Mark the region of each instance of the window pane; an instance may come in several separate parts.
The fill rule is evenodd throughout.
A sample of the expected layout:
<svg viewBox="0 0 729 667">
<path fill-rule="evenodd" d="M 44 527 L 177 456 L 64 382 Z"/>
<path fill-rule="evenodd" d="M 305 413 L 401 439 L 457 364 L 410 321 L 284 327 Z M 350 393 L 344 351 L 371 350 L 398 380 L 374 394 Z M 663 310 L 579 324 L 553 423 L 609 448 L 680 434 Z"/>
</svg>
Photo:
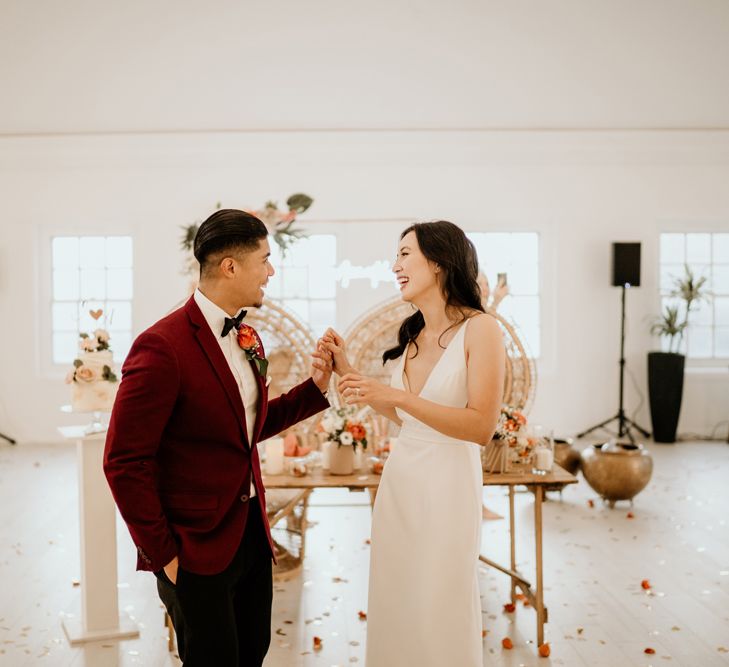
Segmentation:
<svg viewBox="0 0 729 667">
<path fill-rule="evenodd" d="M 720 327 L 715 330 L 715 349 L 714 353 L 716 357 L 729 357 L 729 327 Z"/>
<path fill-rule="evenodd" d="M 681 263 L 685 262 L 685 234 L 660 234 L 660 259 L 661 263 Z"/>
<path fill-rule="evenodd" d="M 675 288 L 675 281 L 684 275 L 684 269 L 683 265 L 675 264 L 662 264 L 660 271 L 660 290 L 665 293 L 673 291 Z"/>
<path fill-rule="evenodd" d="M 539 326 L 539 298 L 530 296 L 513 296 L 504 300 L 498 310 L 507 317 L 512 319 L 517 326 L 522 329 L 535 328 Z"/>
<path fill-rule="evenodd" d="M 283 298 L 283 284 L 282 271 L 278 271 L 274 276 L 270 278 L 267 286 L 265 289 L 265 294 L 270 297 L 277 299 Z"/>
<path fill-rule="evenodd" d="M 120 363 L 127 357 L 132 341 L 132 337 L 131 332 L 118 332 L 114 333 L 113 337 L 110 341 L 110 345 L 113 353 L 113 358 L 116 363 Z M 118 372 L 116 376 L 120 376 Z"/>
<path fill-rule="evenodd" d="M 692 325 L 701 326 L 712 326 L 713 322 L 713 308 L 711 303 L 707 301 L 702 301 L 697 304 L 692 305 L 689 321 Z"/>
<path fill-rule="evenodd" d="M 299 299 L 294 299 L 290 300 L 285 300 L 283 304 L 285 308 L 289 308 L 294 313 L 296 317 L 304 323 L 308 323 L 310 318 L 309 307 L 309 303 L 307 300 Z"/>
<path fill-rule="evenodd" d="M 106 278 L 104 269 L 82 269 L 81 274 L 81 285 L 80 298 L 83 300 L 100 300 L 105 298 L 106 292 Z"/>
<path fill-rule="evenodd" d="M 729 265 L 714 265 L 713 270 L 712 290 L 717 294 L 729 294 Z"/>
<path fill-rule="evenodd" d="M 513 267 L 507 276 L 507 281 L 510 287 L 510 293 L 514 295 L 536 295 L 539 290 L 539 266 L 534 262 L 533 264 L 522 264 Z M 490 285 L 492 289 L 497 285 L 495 275 L 492 283 L 490 280 Z"/>
<path fill-rule="evenodd" d="M 79 273 L 77 269 L 62 269 L 53 271 L 53 298 L 56 300 L 78 300 L 80 294 Z"/>
<path fill-rule="evenodd" d="M 132 251 L 132 241 L 131 237 L 110 237 L 106 239 L 106 265 L 111 268 L 131 268 L 133 264 Z"/>
<path fill-rule="evenodd" d="M 107 298 L 114 299 L 132 299 L 132 269 L 108 269 L 106 274 L 107 280 Z"/>
<path fill-rule="evenodd" d="M 315 300 L 310 302 L 310 318 L 309 322 L 314 334 L 318 337 L 322 335 L 328 327 L 334 327 L 336 324 L 336 302 L 333 300 L 325 300 L 317 301 Z"/>
<path fill-rule="evenodd" d="M 106 256 L 105 249 L 106 245 L 104 237 L 80 237 L 80 264 L 81 268 L 102 268 L 105 266 Z"/>
<path fill-rule="evenodd" d="M 95 330 L 99 328 L 106 328 L 105 322 L 107 313 L 105 312 L 104 303 L 101 301 L 87 301 L 81 303 L 80 308 L 79 327 L 79 331 L 91 334 Z M 102 310 L 102 315 L 98 320 L 91 317 L 91 311 L 96 312 Z"/>
<path fill-rule="evenodd" d="M 329 234 L 318 234 L 310 236 L 307 240 L 308 250 L 309 255 L 315 259 L 315 261 L 333 266 L 336 264 L 336 236 Z"/>
<path fill-rule="evenodd" d="M 66 364 L 70 365 L 76 357 L 78 346 L 78 332 L 59 332 L 52 334 L 53 358 L 53 363 L 58 364 Z"/>
<path fill-rule="evenodd" d="M 115 332 L 131 330 L 132 324 L 131 302 L 127 301 L 117 302 L 107 302 L 106 318 L 100 321 L 105 322 L 105 327 L 111 332 Z"/>
<path fill-rule="evenodd" d="M 54 332 L 67 332 L 78 333 L 78 302 L 58 302 L 53 304 L 52 311 L 52 327 Z"/>
<path fill-rule="evenodd" d="M 74 237 L 55 237 L 52 242 L 52 257 L 53 267 L 57 269 L 77 269 L 79 262 L 79 247 L 78 238 Z"/>
<path fill-rule="evenodd" d="M 310 298 L 317 299 L 327 298 L 333 300 L 336 296 L 336 268 L 327 266 L 310 267 L 309 276 L 308 294 Z"/>
<path fill-rule="evenodd" d="M 714 299 L 715 317 L 715 326 L 729 326 L 729 297 L 717 297 Z"/>
<path fill-rule="evenodd" d="M 707 233 L 700 233 L 696 234 L 686 234 L 686 261 L 689 263 L 702 263 L 711 261 L 711 235 Z"/>
<path fill-rule="evenodd" d="M 287 267 L 283 272 L 283 296 L 288 299 L 297 297 L 302 298 L 307 298 L 308 276 L 308 270 L 304 268 Z"/>
<path fill-rule="evenodd" d="M 712 355 L 712 329 L 708 328 L 690 327 L 688 335 L 688 356 L 696 358 L 710 358 Z"/>
<path fill-rule="evenodd" d="M 713 248 L 713 262 L 718 263 L 725 263 L 729 264 L 729 233 L 722 233 L 720 234 L 714 234 L 712 242 Z"/>
</svg>

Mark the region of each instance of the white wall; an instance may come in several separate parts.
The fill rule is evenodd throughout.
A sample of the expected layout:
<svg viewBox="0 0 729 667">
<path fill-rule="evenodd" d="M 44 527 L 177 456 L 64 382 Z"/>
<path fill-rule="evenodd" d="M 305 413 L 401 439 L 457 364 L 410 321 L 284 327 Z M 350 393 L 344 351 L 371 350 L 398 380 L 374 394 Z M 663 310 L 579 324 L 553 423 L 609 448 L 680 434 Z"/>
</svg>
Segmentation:
<svg viewBox="0 0 729 667">
<path fill-rule="evenodd" d="M 647 317 L 657 312 L 657 235 L 662 228 L 729 229 L 729 136 L 724 133 L 323 133 L 258 133 L 196 136 L 27 138 L 1 141 L 0 164 L 0 319 L 2 327 L 0 390 L 0 428 L 27 440 L 53 440 L 55 425 L 73 420 L 57 412 L 69 392 L 58 373 L 52 377 L 41 368 L 37 351 L 48 342 L 38 327 L 49 304 L 38 302 L 43 239 L 51 233 L 113 231 L 132 233 L 135 241 L 135 328 L 139 331 L 169 309 L 183 294 L 186 282 L 180 274 L 179 226 L 209 213 L 218 199 L 228 206 L 249 206 L 302 189 L 317 198 L 307 220 L 450 218 L 470 230 L 534 229 L 542 233 L 544 361 L 541 365 L 534 419 L 569 433 L 608 416 L 616 409 L 619 329 L 619 290 L 609 287 L 610 242 L 620 239 L 644 242 L 643 286 L 628 293 L 628 364 L 645 392 L 645 353 L 655 343 L 647 336 Z M 689 375 L 681 429 L 705 432 L 729 411 L 729 373 L 716 378 Z M 404 222 L 375 223 L 368 246 L 361 243 L 363 222 L 338 225 L 321 222 L 311 229 L 346 229 L 340 237 L 340 258 L 388 258 Z M 637 395 L 628 382 L 627 405 L 631 411 L 637 404 Z M 645 407 L 638 419 L 648 425 Z"/>
<path fill-rule="evenodd" d="M 644 285 L 629 294 L 628 364 L 644 391 L 648 316 L 657 312 L 656 241 L 660 230 L 729 228 L 729 39 L 729 4 L 722 0 L 550 0 L 542 2 L 482 0 L 344 3 L 332 0 L 252 2 L 230 0 L 108 3 L 41 0 L 32 3 L 0 2 L 0 364 L 0 429 L 27 440 L 53 440 L 56 425 L 73 419 L 57 412 L 68 396 L 60 375 L 50 375 L 41 359 L 49 304 L 41 299 L 48 269 L 46 238 L 53 233 L 131 233 L 135 241 L 135 328 L 140 331 L 178 301 L 186 283 L 180 275 L 179 226 L 207 215 L 217 200 L 229 206 L 252 206 L 302 190 L 317 198 L 307 220 L 401 221 L 392 223 L 348 223 L 339 245 L 343 257 L 388 257 L 403 220 L 446 217 L 471 230 L 533 229 L 542 233 L 543 352 L 534 419 L 571 432 L 611 414 L 617 407 L 619 292 L 609 286 L 610 241 L 637 240 L 644 242 Z M 702 432 L 729 415 L 729 374 L 688 376 L 681 429 Z M 341 305 L 350 318 L 359 305 L 353 297 Z M 637 406 L 636 392 L 628 385 L 627 406 Z M 645 407 L 638 420 L 648 423 Z"/>
</svg>

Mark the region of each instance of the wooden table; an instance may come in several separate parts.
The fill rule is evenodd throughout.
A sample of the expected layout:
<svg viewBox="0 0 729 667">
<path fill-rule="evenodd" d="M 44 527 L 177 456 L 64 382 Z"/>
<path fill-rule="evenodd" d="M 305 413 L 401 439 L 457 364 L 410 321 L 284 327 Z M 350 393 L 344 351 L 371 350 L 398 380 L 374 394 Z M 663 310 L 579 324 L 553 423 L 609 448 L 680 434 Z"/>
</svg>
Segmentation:
<svg viewBox="0 0 729 667">
<path fill-rule="evenodd" d="M 578 479 L 555 463 L 552 471 L 544 475 L 538 475 L 528 472 L 484 473 L 483 482 L 484 486 L 508 486 L 509 501 L 510 567 L 499 565 L 483 555 L 478 556 L 481 561 L 509 576 L 511 580 L 511 602 L 516 604 L 517 589 L 521 590 L 537 614 L 537 646 L 544 644 L 544 625 L 548 620 L 548 613 L 544 601 L 543 564 L 543 527 L 542 508 L 546 486 L 576 484 Z M 526 485 L 535 495 L 534 518 L 536 573 L 536 582 L 534 587 L 516 568 L 515 512 L 514 508 L 515 486 Z M 358 491 L 369 490 L 373 503 L 381 476 L 369 473 L 356 473 L 346 476 L 332 475 L 320 469 L 315 469 L 304 477 L 295 477 L 288 475 L 264 475 L 263 479 L 266 489 L 290 489 L 345 488 Z"/>
</svg>

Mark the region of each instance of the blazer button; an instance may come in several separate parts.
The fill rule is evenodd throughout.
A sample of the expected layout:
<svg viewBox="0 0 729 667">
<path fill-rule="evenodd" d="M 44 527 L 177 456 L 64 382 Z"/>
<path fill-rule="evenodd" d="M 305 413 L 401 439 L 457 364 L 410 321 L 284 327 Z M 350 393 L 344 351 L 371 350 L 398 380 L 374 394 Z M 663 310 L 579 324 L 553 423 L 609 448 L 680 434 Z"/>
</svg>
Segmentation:
<svg viewBox="0 0 729 667">
<path fill-rule="evenodd" d="M 249 500 L 249 496 L 247 494 L 243 494 L 240 498 L 241 502 L 245 503 L 246 502 Z"/>
</svg>

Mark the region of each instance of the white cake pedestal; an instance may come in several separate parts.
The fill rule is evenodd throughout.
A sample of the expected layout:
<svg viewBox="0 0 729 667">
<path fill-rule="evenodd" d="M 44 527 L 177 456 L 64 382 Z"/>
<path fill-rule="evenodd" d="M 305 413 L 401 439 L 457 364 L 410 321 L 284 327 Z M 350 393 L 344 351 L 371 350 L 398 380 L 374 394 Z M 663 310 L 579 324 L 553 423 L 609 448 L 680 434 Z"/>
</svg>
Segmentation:
<svg viewBox="0 0 729 667">
<path fill-rule="evenodd" d="M 98 640 L 139 638 L 139 629 L 127 616 L 120 618 L 118 606 L 117 555 L 116 530 L 116 507 L 103 472 L 104 433 L 87 434 L 84 426 L 71 426 L 58 429 L 64 438 L 77 441 L 78 482 L 79 487 L 81 619 L 67 617 L 61 622 L 71 645 Z"/>
</svg>

